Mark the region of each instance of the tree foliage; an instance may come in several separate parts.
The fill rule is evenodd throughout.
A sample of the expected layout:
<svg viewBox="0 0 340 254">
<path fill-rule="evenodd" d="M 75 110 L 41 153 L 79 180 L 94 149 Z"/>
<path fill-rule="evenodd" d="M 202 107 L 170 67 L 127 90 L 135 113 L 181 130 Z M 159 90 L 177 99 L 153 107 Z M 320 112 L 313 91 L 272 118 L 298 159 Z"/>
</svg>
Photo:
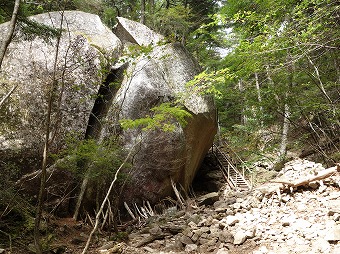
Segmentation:
<svg viewBox="0 0 340 254">
<path fill-rule="evenodd" d="M 58 167 L 73 171 L 77 176 L 83 177 L 89 167 L 90 169 L 90 177 L 93 178 L 109 177 L 114 175 L 115 171 L 121 164 L 122 151 L 116 141 L 112 140 L 108 140 L 104 142 L 100 143 L 93 139 L 82 140 L 71 134 L 68 139 L 66 149 L 64 149 L 62 153 L 58 154 L 57 157 L 66 158 L 58 161 Z"/>
<path fill-rule="evenodd" d="M 163 103 L 161 105 L 151 108 L 151 112 L 155 113 L 152 115 L 148 115 L 144 117 L 136 119 L 124 119 L 120 121 L 120 123 L 124 129 L 143 127 L 142 128 L 144 131 L 158 129 L 168 132 L 169 131 L 173 131 L 176 129 L 177 123 L 184 127 L 187 123 L 187 118 L 193 117 L 190 113 L 179 105 L 173 105 L 170 103 Z"/>
<path fill-rule="evenodd" d="M 223 61 L 224 65 L 229 67 L 232 73 L 237 77 L 234 82 L 226 83 L 225 90 L 233 92 L 236 97 L 232 98 L 227 93 L 222 91 L 225 97 L 219 104 L 233 104 L 232 111 L 240 102 L 244 104 L 239 114 L 245 114 L 248 120 L 247 124 L 250 128 L 250 135 L 263 127 L 260 123 L 264 123 L 267 128 L 274 125 L 280 125 L 284 116 L 285 105 L 289 106 L 290 112 L 289 119 L 295 132 L 300 134 L 296 139 L 301 137 L 301 141 L 313 143 L 320 147 L 321 142 L 331 142 L 335 139 L 340 127 L 339 122 L 339 46 L 339 6 L 336 1 L 277 1 L 267 0 L 263 1 L 247 0 L 236 1 L 232 0 L 226 2 L 220 13 L 224 15 L 226 27 L 232 28 L 232 37 L 236 38 L 236 43 L 231 51 Z M 224 108 L 222 117 L 228 118 L 235 113 Z M 259 89 L 255 88 L 258 81 Z M 239 81 L 242 87 L 238 86 Z"/>
</svg>

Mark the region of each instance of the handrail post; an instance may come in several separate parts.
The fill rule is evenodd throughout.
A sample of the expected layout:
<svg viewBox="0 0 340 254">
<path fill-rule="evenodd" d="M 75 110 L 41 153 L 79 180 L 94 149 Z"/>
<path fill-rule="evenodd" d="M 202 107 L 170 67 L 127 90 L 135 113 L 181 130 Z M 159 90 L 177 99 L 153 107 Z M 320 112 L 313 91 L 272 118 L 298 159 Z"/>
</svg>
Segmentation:
<svg viewBox="0 0 340 254">
<path fill-rule="evenodd" d="M 230 165 L 228 163 L 228 173 L 227 171 L 228 175 L 228 179 L 230 179 Z"/>
</svg>

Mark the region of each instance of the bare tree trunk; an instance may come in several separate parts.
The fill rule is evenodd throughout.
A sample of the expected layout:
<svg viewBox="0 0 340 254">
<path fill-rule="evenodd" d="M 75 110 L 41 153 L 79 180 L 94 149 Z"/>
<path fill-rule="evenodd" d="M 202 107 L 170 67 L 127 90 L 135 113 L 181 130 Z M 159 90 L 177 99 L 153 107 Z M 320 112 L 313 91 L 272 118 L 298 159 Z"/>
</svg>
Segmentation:
<svg viewBox="0 0 340 254">
<path fill-rule="evenodd" d="M 261 118 L 262 118 L 263 113 L 262 100 L 261 94 L 259 81 L 258 77 L 258 73 L 256 72 L 254 73 L 255 77 L 255 81 L 257 93 L 258 101 L 260 103 L 260 107 L 259 110 L 260 108 Z M 261 120 L 261 127 L 263 127 L 263 121 Z"/>
<path fill-rule="evenodd" d="M 287 89 L 284 95 L 284 104 L 283 121 L 281 139 L 281 143 L 279 151 L 279 161 L 282 162 L 284 161 L 287 153 L 288 136 L 290 119 L 291 111 L 290 113 L 290 108 L 288 103 L 288 99 L 290 91 L 292 88 L 294 84 L 294 74 L 295 70 L 294 63 L 290 54 L 288 54 L 288 62 L 289 64 L 287 70 L 288 75 Z"/>
<path fill-rule="evenodd" d="M 49 90 L 47 105 L 46 125 L 45 134 L 44 149 L 43 154 L 41 175 L 40 188 L 39 192 L 37 209 L 36 213 L 34 229 L 34 239 L 36 251 L 37 254 L 42 254 L 43 252 L 40 240 L 40 225 L 42 216 L 43 208 L 44 196 L 46 181 L 46 177 L 47 161 L 50 144 L 50 138 L 49 140 L 51 125 L 52 106 L 54 94 L 55 89 L 58 83 L 56 75 L 57 69 L 57 63 L 59 52 L 60 41 L 61 35 L 57 38 L 56 46 L 56 50 L 55 54 L 54 63 L 53 73 L 51 86 Z M 62 12 L 60 27 L 62 30 L 63 17 L 64 17 Z"/>
<path fill-rule="evenodd" d="M 16 24 L 18 12 L 20 4 L 20 0 L 15 0 L 15 3 L 13 11 L 11 20 L 9 25 L 9 29 L 7 35 L 2 44 L 0 50 L 0 70 L 7 48 L 11 41 L 14 33 L 14 31 Z"/>
<path fill-rule="evenodd" d="M 141 0 L 141 12 L 140 23 L 145 24 L 145 0 Z"/>
<path fill-rule="evenodd" d="M 271 77 L 269 69 L 269 67 L 267 64 L 266 69 L 267 78 L 269 82 L 269 83 L 274 90 L 274 82 L 272 78 Z M 278 95 L 274 92 L 274 95 L 277 103 L 279 103 L 280 99 Z"/>
<path fill-rule="evenodd" d="M 293 181 L 289 181 L 284 179 L 282 180 L 279 179 L 270 181 L 270 182 L 275 183 L 281 183 L 288 186 L 292 187 L 296 187 L 306 185 L 310 183 L 315 181 L 322 180 L 331 176 L 339 172 L 340 172 L 340 165 L 339 167 L 338 165 L 318 172 L 317 171 L 316 175 L 311 175 L 313 174 L 308 175 L 301 179 L 300 178 Z M 284 187 L 283 185 L 282 188 Z"/>
<path fill-rule="evenodd" d="M 287 151 L 288 138 L 289 126 L 290 110 L 289 106 L 286 101 L 284 108 L 284 115 L 282 131 L 281 139 L 281 143 L 279 153 L 280 161 L 282 161 L 285 159 Z M 287 99 L 287 94 L 285 95 L 286 99 Z"/>
<path fill-rule="evenodd" d="M 317 67 L 314 63 L 309 56 L 306 56 L 309 62 L 313 67 L 315 72 L 315 76 L 318 81 L 318 86 L 322 93 L 324 95 L 331 105 L 333 105 L 333 103 L 331 99 L 327 93 L 325 89 L 322 81 L 320 75 L 319 71 Z"/>
<path fill-rule="evenodd" d="M 79 213 L 82 201 L 85 194 L 85 193 L 89 179 L 88 171 L 84 178 L 82 183 L 81 188 L 77 201 L 75 209 L 73 216 L 73 219 L 76 220 L 77 220 Z"/>
<path fill-rule="evenodd" d="M 244 106 L 243 104 L 241 115 L 241 122 L 244 126 L 246 124 L 248 120 L 246 115 L 244 114 L 245 110 Z M 242 80 L 239 80 L 238 84 L 238 88 L 241 93 L 242 91 L 243 93 L 244 89 L 243 85 Z"/>
</svg>

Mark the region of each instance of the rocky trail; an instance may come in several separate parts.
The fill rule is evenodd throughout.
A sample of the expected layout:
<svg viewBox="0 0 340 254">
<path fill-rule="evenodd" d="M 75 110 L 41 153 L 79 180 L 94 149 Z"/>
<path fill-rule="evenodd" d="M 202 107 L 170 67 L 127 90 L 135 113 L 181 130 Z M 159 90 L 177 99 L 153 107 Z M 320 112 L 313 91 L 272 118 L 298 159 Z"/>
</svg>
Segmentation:
<svg viewBox="0 0 340 254">
<path fill-rule="evenodd" d="M 227 188 L 219 194 L 212 193 L 199 198 L 184 210 L 169 208 L 165 214 L 151 217 L 143 222 L 140 229 L 129 234 L 129 240 L 125 243 L 106 242 L 97 251 L 104 254 L 115 253 L 215 253 L 222 254 L 251 253 L 255 254 L 306 253 L 327 253 L 336 254 L 340 253 L 340 172 L 320 181 L 315 181 L 295 189 L 287 188 L 277 194 L 277 183 L 268 182 L 256 188 L 252 191 L 236 192 Z M 324 170 L 321 164 L 299 159 L 287 163 L 275 179 L 296 179 L 310 174 L 315 175 Z"/>
<path fill-rule="evenodd" d="M 121 235 L 109 235 L 102 231 L 94 237 L 88 253 L 112 254 L 117 253 L 137 254 L 142 253 L 203 253 L 226 254 L 285 254 L 289 253 L 304 254 L 309 253 L 340 254 L 340 172 L 335 170 L 334 174 L 322 180 L 314 181 L 298 187 L 288 187 L 279 182 L 283 179 L 287 182 L 316 176 L 325 172 L 325 168 L 320 164 L 305 160 L 297 159 L 286 164 L 275 178 L 260 185 L 249 191 L 235 191 L 225 186 L 218 192 L 213 192 L 188 200 L 185 208 L 179 209 L 175 206 L 167 208 L 164 213 L 135 221 L 132 225 L 130 221 Z M 54 239 L 50 253 L 69 253 L 76 254 L 81 253 L 91 229 L 91 223 L 76 222 L 68 219 L 58 219 L 53 222 L 54 234 Z M 33 253 L 14 248 L 11 253 Z M 32 249 L 34 244 L 29 244 L 27 249 Z"/>
</svg>

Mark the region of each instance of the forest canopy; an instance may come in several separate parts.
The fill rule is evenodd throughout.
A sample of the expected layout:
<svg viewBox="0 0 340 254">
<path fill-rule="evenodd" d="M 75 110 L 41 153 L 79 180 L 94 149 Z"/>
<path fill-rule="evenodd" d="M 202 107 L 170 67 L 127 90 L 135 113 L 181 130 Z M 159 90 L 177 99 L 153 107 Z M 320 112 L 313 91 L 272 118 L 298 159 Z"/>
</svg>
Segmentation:
<svg viewBox="0 0 340 254">
<path fill-rule="evenodd" d="M 53 31 L 42 28 L 27 19 L 28 16 L 44 12 L 66 10 L 79 10 L 97 14 L 111 29 L 116 23 L 115 17 L 120 16 L 139 21 L 167 37 L 168 41 L 178 41 L 185 45 L 198 60 L 213 86 L 219 113 L 220 137 L 224 137 L 237 151 L 245 145 L 250 155 L 254 150 L 277 149 L 279 157 L 284 158 L 288 147 L 299 149 L 306 145 L 315 153 L 320 153 L 322 158 L 329 162 L 336 161 L 340 155 L 337 147 L 339 128 L 339 85 L 340 75 L 339 60 L 340 6 L 336 0 L 278 0 L 236 0 L 220 1 L 212 0 L 123 0 L 119 1 L 109 0 L 91 0 L 87 1 L 69 0 L 50 1 L 44 0 L 36 1 L 21 1 L 18 17 L 19 27 L 24 28 L 30 33 L 53 36 Z M 11 17 L 14 1 L 2 1 L 0 5 L 0 22 L 8 21 Z M 326 147 L 336 151 L 334 158 L 321 151 Z"/>
</svg>

